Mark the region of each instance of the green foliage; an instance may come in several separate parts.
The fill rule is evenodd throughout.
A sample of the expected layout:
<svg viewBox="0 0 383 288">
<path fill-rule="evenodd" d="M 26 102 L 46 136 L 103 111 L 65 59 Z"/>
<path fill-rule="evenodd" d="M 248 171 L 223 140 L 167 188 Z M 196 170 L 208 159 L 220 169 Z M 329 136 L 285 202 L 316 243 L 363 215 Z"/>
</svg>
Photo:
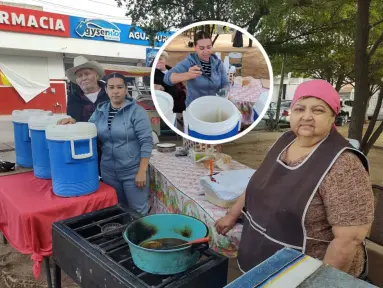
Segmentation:
<svg viewBox="0 0 383 288">
<path fill-rule="evenodd" d="M 269 55 L 273 65 L 274 73 L 279 73 L 281 65 L 281 56 L 284 52 L 287 56 L 286 70 L 296 76 L 317 78 L 324 79 L 335 85 L 338 90 L 346 84 L 354 82 L 355 41 L 356 35 L 356 8 L 355 1 L 343 0 L 341 1 L 316 1 L 303 7 L 293 8 L 287 5 L 271 12 L 270 17 L 263 18 L 262 28 L 257 37 L 264 46 Z M 371 8 L 371 23 L 377 23 L 370 31 L 370 47 L 372 47 L 383 33 L 383 3 L 374 2 Z M 379 82 L 383 75 L 383 48 L 380 44 L 370 61 L 369 81 L 371 86 Z"/>
<path fill-rule="evenodd" d="M 216 1 L 210 0 L 193 0 L 189 1 L 183 0 L 116 0 L 118 5 L 126 7 L 127 10 L 126 15 L 132 18 L 132 23 L 140 26 L 144 26 L 150 23 L 150 20 L 155 17 L 161 19 L 161 23 L 163 27 L 169 28 L 173 27 L 180 28 L 199 21 L 210 20 L 214 20 L 229 21 L 232 16 L 232 5 L 231 1 L 226 1 L 220 0 Z"/>
<path fill-rule="evenodd" d="M 293 75 L 325 79 L 337 86 L 338 90 L 343 85 L 348 82 L 348 74 L 353 70 L 354 48 L 354 43 L 355 9 L 351 3 L 352 1 L 317 1 L 302 7 L 280 7 L 277 13 L 279 17 L 267 18 L 263 23 L 263 29 L 259 34 L 258 38 L 264 46 L 266 50 L 269 54 L 274 68 L 278 71 L 280 66 L 280 55 L 284 53 L 287 55 L 286 71 L 291 72 Z"/>
</svg>

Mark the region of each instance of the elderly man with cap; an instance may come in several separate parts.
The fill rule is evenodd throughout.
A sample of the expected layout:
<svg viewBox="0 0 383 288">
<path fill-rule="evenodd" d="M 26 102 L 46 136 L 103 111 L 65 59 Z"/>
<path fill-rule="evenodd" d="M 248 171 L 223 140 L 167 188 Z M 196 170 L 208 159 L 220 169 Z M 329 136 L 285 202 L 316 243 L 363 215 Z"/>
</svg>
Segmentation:
<svg viewBox="0 0 383 288">
<path fill-rule="evenodd" d="M 241 271 L 246 272 L 277 252 L 280 248 L 290 247 L 310 256 L 319 259 L 325 263 L 361 279 L 366 279 L 368 269 L 367 254 L 364 243 L 374 217 L 374 200 L 369 175 L 367 159 L 361 152 L 352 147 L 349 143 L 334 127 L 335 118 L 340 111 L 340 96 L 330 83 L 323 80 L 313 80 L 302 83 L 297 87 L 291 107 L 290 125 L 292 130 L 282 135 L 271 148 L 261 165 L 251 178 L 245 192 L 227 214 L 216 223 L 217 233 L 226 234 L 236 223 L 240 215 L 244 216 L 244 224 L 238 254 L 238 264 Z"/>
<path fill-rule="evenodd" d="M 67 107 L 67 114 L 69 115 L 78 122 L 87 122 L 99 103 L 109 101 L 109 98 L 101 84 L 101 80 L 105 73 L 101 65 L 95 61 L 90 61 L 83 56 L 79 56 L 74 59 L 74 67 L 67 70 L 66 73 L 67 78 L 72 82 L 78 85 L 80 89 L 75 89 L 70 92 L 68 96 Z"/>
</svg>

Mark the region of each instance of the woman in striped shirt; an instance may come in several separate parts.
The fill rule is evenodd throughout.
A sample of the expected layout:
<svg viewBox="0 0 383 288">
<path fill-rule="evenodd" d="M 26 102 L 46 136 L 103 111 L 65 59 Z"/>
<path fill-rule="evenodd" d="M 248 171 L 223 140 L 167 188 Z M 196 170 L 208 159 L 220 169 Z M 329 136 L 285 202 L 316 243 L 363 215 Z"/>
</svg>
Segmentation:
<svg viewBox="0 0 383 288">
<path fill-rule="evenodd" d="M 212 96 L 216 95 L 219 89 L 225 88 L 229 88 L 229 82 L 227 74 L 222 61 L 213 53 L 213 46 L 211 38 L 209 34 L 201 30 L 200 32 L 196 33 L 194 41 L 195 53 L 192 53 L 165 74 L 164 81 L 167 85 L 171 86 L 181 82 L 186 82 L 187 93 L 185 103 L 187 107 L 194 100 L 203 96 Z"/>
</svg>

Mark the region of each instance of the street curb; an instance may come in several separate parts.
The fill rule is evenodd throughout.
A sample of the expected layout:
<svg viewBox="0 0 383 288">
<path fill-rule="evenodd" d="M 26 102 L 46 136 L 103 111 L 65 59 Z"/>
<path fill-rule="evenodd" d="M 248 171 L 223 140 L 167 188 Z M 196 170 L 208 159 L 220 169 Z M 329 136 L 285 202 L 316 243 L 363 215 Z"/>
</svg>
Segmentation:
<svg viewBox="0 0 383 288">
<path fill-rule="evenodd" d="M 0 153 L 10 152 L 16 150 L 13 148 L 8 148 L 6 149 L 2 149 L 1 148 Z"/>
<path fill-rule="evenodd" d="M 0 152 L 10 152 L 15 150 L 14 143 L 4 143 L 0 142 Z"/>
</svg>

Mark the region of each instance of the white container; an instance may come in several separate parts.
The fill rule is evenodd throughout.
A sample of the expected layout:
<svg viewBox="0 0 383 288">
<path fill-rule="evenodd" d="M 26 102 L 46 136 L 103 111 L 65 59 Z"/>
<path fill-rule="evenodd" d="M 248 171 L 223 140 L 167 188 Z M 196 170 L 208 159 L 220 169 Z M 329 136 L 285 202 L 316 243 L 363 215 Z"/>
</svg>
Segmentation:
<svg viewBox="0 0 383 288">
<path fill-rule="evenodd" d="M 28 124 L 29 130 L 29 134 L 31 138 L 31 142 L 33 161 L 33 168 L 35 177 L 43 179 L 51 179 L 51 173 L 50 164 L 49 153 L 45 130 L 48 125 L 52 124 L 56 124 L 60 119 L 70 118 L 70 116 L 63 114 L 59 114 L 57 115 L 45 115 L 33 116 L 29 118 Z"/>
<path fill-rule="evenodd" d="M 220 140 L 229 138 L 238 134 L 241 128 L 242 115 L 235 105 L 230 100 L 215 96 L 205 96 L 196 99 L 191 103 L 183 113 L 185 133 L 186 134 L 198 139 L 207 140 Z"/>
<path fill-rule="evenodd" d="M 225 56 L 224 61 L 224 65 L 223 63 L 225 70 L 225 72 L 228 73 L 230 68 L 230 63 L 229 56 Z"/>
<path fill-rule="evenodd" d="M 28 124 L 29 118 L 33 116 L 42 115 L 53 115 L 52 111 L 48 111 L 39 109 L 26 109 L 24 110 L 14 110 L 12 113 L 12 122 L 27 124 Z"/>
<path fill-rule="evenodd" d="M 175 126 L 173 127 L 177 127 L 177 121 L 176 123 L 177 117 L 176 113 L 172 113 L 171 119 L 169 121 Z"/>
<path fill-rule="evenodd" d="M 253 123 L 256 120 L 266 107 L 267 102 L 269 95 L 269 91 L 262 92 L 257 102 L 254 104 L 252 114 Z"/>
<path fill-rule="evenodd" d="M 57 124 L 58 120 L 64 119 L 71 118 L 71 116 L 64 114 L 49 114 L 45 115 L 39 115 L 31 116 L 28 121 L 28 126 L 30 130 L 34 130 L 45 131 L 47 126 L 53 124 Z"/>
<path fill-rule="evenodd" d="M 173 97 L 169 94 L 163 91 L 156 90 L 155 92 L 155 96 L 157 101 L 159 105 L 159 108 L 169 122 L 173 123 L 173 112 L 174 102 Z"/>
<path fill-rule="evenodd" d="M 28 122 L 30 117 L 37 115 L 53 115 L 52 111 L 48 111 L 37 109 L 26 109 L 24 110 L 14 110 L 12 113 L 12 120 L 14 128 L 15 151 L 16 153 L 16 164 L 22 167 L 28 168 L 32 168 L 33 164 L 31 142 L 28 126 Z"/>
</svg>

